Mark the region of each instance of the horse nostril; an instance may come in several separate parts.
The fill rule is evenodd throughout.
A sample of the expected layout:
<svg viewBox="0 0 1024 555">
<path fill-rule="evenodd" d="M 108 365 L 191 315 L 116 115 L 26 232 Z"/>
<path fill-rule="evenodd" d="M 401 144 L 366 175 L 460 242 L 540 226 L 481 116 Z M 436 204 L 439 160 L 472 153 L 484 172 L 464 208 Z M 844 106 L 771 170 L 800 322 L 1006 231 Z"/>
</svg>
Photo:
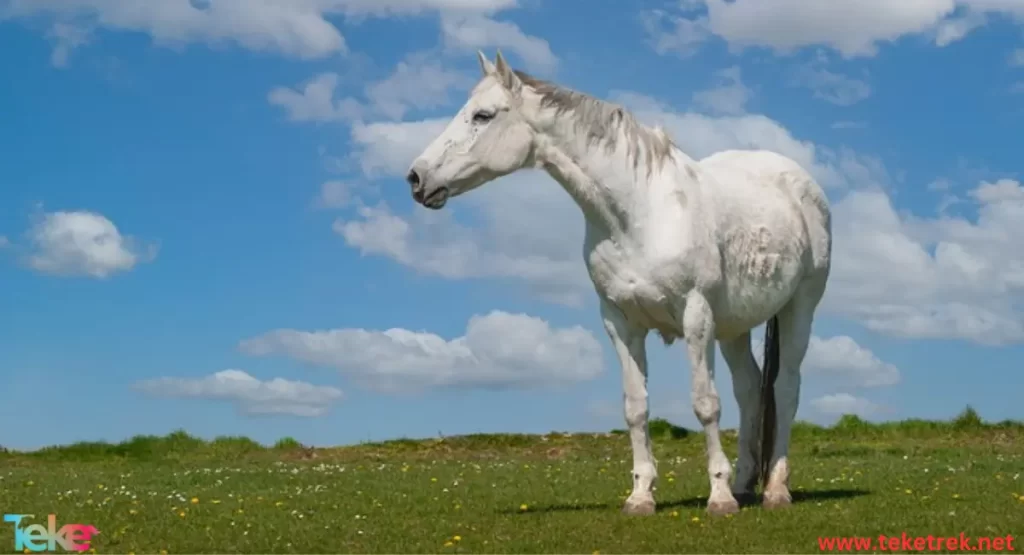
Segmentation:
<svg viewBox="0 0 1024 555">
<path fill-rule="evenodd" d="M 414 187 L 420 185 L 420 178 L 418 174 L 415 170 L 410 170 L 406 177 L 407 182 Z"/>
<path fill-rule="evenodd" d="M 419 203 L 423 202 L 425 198 L 425 191 L 421 188 L 414 188 L 412 194 L 414 200 Z"/>
</svg>

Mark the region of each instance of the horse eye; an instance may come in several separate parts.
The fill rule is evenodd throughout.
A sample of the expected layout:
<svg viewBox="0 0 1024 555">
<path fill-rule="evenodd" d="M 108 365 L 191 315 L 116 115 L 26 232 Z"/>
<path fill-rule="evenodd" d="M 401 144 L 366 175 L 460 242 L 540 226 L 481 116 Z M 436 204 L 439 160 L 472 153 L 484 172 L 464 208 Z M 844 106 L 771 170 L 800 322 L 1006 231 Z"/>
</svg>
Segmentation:
<svg viewBox="0 0 1024 555">
<path fill-rule="evenodd" d="M 473 121 L 477 123 L 485 123 L 489 121 L 494 118 L 494 114 L 489 112 L 485 112 L 481 111 L 482 112 L 476 112 L 473 116 Z"/>
</svg>

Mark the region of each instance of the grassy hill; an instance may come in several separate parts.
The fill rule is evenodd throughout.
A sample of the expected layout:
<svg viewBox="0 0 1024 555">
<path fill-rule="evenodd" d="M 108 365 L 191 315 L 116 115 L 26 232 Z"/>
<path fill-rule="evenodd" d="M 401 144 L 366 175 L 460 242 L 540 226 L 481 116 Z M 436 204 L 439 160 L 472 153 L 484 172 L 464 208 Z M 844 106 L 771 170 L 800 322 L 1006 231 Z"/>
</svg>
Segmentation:
<svg viewBox="0 0 1024 555">
<path fill-rule="evenodd" d="M 989 538 L 1021 534 L 1024 524 L 1024 422 L 985 423 L 970 408 L 951 422 L 912 421 L 872 424 L 848 415 L 830 428 L 800 422 L 793 433 L 792 461 L 795 504 L 785 511 L 768 512 L 751 505 L 734 517 L 713 520 L 703 512 L 708 486 L 703 435 L 658 419 L 651 424 L 660 476 L 656 493 L 660 511 L 652 517 L 625 517 L 618 512 L 630 486 L 631 453 L 622 430 L 605 434 L 477 435 L 310 449 L 289 438 L 267 447 L 240 436 L 206 441 L 179 431 L 166 436 L 140 436 L 121 443 L 81 443 L 22 453 L 0 452 L 0 496 L 5 512 L 37 515 L 29 523 L 45 523 L 45 514 L 56 513 L 58 523 L 94 524 L 101 532 L 93 542 L 96 552 L 174 553 L 501 552 L 615 553 L 628 552 L 821 552 L 828 538 L 859 536 L 872 539 L 869 551 L 878 551 L 878 536 L 967 536 L 974 548 Z M 0 546 L 8 551 L 15 545 L 12 525 L 0 527 Z M 725 433 L 726 452 L 735 457 L 735 434 Z"/>
</svg>

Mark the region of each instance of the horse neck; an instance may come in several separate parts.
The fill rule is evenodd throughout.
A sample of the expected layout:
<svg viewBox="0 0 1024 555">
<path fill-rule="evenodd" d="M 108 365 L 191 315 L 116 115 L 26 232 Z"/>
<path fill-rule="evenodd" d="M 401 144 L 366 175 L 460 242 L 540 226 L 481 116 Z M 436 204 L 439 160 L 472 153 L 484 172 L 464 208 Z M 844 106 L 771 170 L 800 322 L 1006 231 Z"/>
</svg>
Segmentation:
<svg viewBox="0 0 1024 555">
<path fill-rule="evenodd" d="M 570 195 L 581 209 L 588 224 L 601 230 L 613 237 L 628 235 L 644 227 L 650 216 L 652 187 L 651 178 L 659 174 L 659 167 L 650 167 L 642 152 L 630 152 L 630 143 L 621 135 L 612 148 L 603 143 L 597 144 L 578 133 L 569 114 L 563 114 L 538 137 L 535 151 L 538 162 Z"/>
</svg>

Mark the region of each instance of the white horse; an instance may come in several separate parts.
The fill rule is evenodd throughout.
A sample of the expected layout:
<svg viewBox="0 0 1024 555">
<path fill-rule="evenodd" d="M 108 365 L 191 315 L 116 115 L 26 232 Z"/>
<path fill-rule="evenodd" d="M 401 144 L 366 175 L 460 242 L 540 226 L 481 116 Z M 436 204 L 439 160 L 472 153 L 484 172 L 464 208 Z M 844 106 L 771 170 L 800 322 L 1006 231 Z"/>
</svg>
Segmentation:
<svg viewBox="0 0 1024 555">
<path fill-rule="evenodd" d="M 788 451 L 791 427 L 797 412 L 802 363 L 808 346 L 814 314 L 824 293 L 830 269 L 831 215 L 825 194 L 811 176 L 793 160 L 768 151 L 724 151 L 698 161 L 683 153 L 662 129 L 643 126 L 624 108 L 511 69 L 499 51 L 494 64 L 478 51 L 483 76 L 447 127 L 413 162 L 407 176 L 415 201 L 431 209 L 441 209 L 449 199 L 525 167 L 543 168 L 576 202 L 585 216 L 584 260 L 599 299 L 602 320 L 622 366 L 624 410 L 633 452 L 633 489 L 622 510 L 629 514 L 652 514 L 656 508 L 652 490 L 658 474 L 648 431 L 648 402 L 645 339 L 655 329 L 667 345 L 679 338 L 685 339 L 692 371 L 692 405 L 706 435 L 710 489 L 707 512 L 718 516 L 739 511 L 737 497 L 750 499 L 760 478 L 766 509 L 790 505 Z M 736 480 L 730 489 L 732 468 L 719 440 L 720 399 L 713 380 L 716 340 L 729 367 L 740 412 L 739 449 Z M 750 330 L 767 321 L 763 376 L 751 352 Z"/>
</svg>

